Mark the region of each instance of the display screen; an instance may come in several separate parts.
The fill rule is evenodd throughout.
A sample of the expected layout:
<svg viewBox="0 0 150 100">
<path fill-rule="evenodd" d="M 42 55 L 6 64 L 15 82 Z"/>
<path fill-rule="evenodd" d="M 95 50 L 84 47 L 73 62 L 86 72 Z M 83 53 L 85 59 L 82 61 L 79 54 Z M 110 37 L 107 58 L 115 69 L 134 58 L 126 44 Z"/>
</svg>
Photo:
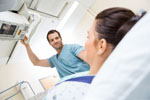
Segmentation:
<svg viewBox="0 0 150 100">
<path fill-rule="evenodd" d="M 0 34 L 9 35 L 14 35 L 14 32 L 17 26 L 13 25 L 6 24 L 2 24 L 1 28 L 0 29 Z"/>
</svg>

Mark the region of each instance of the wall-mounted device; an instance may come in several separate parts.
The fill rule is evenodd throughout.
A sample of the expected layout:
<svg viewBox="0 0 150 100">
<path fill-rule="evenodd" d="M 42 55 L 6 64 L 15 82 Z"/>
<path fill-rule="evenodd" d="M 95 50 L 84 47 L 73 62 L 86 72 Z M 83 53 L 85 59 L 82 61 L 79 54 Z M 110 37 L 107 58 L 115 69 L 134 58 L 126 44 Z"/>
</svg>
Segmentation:
<svg viewBox="0 0 150 100">
<path fill-rule="evenodd" d="M 0 12 L 0 39 L 11 40 L 18 40 L 23 39 L 25 35 L 28 31 L 29 26 L 30 24 L 26 18 L 26 17 L 23 16 L 12 12 Z"/>
</svg>

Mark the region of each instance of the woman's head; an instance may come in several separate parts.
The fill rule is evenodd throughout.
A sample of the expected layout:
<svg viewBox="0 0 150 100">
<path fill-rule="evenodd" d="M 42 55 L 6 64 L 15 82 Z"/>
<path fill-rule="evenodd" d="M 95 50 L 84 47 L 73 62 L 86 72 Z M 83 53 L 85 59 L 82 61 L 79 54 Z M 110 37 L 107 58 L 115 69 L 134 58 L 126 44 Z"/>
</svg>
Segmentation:
<svg viewBox="0 0 150 100">
<path fill-rule="evenodd" d="M 118 43 L 120 41 L 127 32 L 118 33 L 118 31 L 120 28 L 121 27 L 135 16 L 135 15 L 131 10 L 124 8 L 116 7 L 114 8 L 110 8 L 105 10 L 98 14 L 95 18 L 96 22 L 96 26 L 95 29 L 98 34 L 98 38 L 100 39 L 102 38 L 106 39 L 107 42 L 111 44 L 115 47 Z M 126 29 L 126 27 L 124 27 L 126 30 L 127 31 L 130 29 Z M 118 42 L 116 42 L 117 40 Z M 121 38 L 118 38 L 119 37 Z"/>
<path fill-rule="evenodd" d="M 87 60 L 90 65 L 96 61 L 99 63 L 103 64 L 103 63 L 112 51 L 124 36 L 132 27 L 140 18 L 140 16 L 137 20 L 133 20 L 133 18 L 138 17 L 130 10 L 125 8 L 117 7 L 113 7 L 115 8 L 110 8 L 103 11 L 98 14 L 97 15 L 95 18 L 94 23 L 93 23 L 91 28 L 88 33 L 88 39 L 85 45 L 85 47 L 87 51 Z"/>
</svg>

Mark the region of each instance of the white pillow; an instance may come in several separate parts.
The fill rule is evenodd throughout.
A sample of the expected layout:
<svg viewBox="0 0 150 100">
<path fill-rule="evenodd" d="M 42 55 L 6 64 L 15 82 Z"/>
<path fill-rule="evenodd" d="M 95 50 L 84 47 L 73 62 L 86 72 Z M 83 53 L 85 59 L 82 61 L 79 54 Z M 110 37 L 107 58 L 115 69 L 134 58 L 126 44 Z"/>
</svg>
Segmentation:
<svg viewBox="0 0 150 100">
<path fill-rule="evenodd" d="M 86 96 L 85 96 L 84 100 L 150 100 L 150 13 L 147 13 L 128 33 L 119 44 L 104 64 L 94 79 L 92 83 Z"/>
</svg>

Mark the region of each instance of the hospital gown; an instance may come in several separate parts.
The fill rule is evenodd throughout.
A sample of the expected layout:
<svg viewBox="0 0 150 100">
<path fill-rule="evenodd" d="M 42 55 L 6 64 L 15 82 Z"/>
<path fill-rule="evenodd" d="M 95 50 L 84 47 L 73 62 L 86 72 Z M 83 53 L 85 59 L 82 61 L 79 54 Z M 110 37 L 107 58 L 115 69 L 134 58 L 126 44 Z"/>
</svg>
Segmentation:
<svg viewBox="0 0 150 100">
<path fill-rule="evenodd" d="M 50 90 L 47 95 L 45 99 L 46 100 L 82 100 L 82 99 L 86 93 L 94 77 L 95 76 L 80 76 L 82 77 L 78 77 L 70 79 L 69 79 L 56 85 L 56 86 L 51 89 Z"/>
</svg>

